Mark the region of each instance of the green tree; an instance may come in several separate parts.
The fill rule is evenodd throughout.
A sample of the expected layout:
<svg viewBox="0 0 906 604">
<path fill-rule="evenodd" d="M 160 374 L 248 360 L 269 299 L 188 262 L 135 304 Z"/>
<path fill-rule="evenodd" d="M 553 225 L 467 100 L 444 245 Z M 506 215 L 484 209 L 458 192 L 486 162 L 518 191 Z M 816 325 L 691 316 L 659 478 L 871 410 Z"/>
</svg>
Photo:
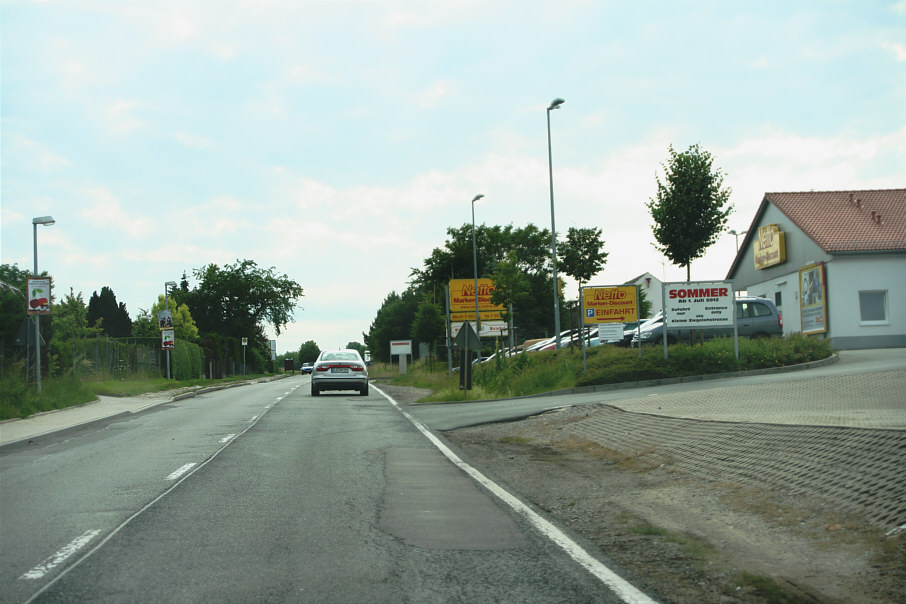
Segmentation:
<svg viewBox="0 0 906 604">
<path fill-rule="evenodd" d="M 605 266 L 608 253 L 603 251 L 604 243 L 601 239 L 602 230 L 596 227 L 588 228 L 580 228 L 570 227 L 565 241 L 559 244 L 560 254 L 560 266 L 563 272 L 576 280 L 581 288 L 585 284 Z"/>
<path fill-rule="evenodd" d="M 156 316 L 152 316 L 148 309 L 139 308 L 139 312 L 132 324 L 132 337 L 139 338 L 153 338 L 160 337 L 160 332 Z"/>
<path fill-rule="evenodd" d="M 366 349 L 364 345 L 358 342 L 353 341 L 347 343 L 346 348 L 358 351 L 364 360 L 365 351 Z"/>
<path fill-rule="evenodd" d="M 150 315 L 154 321 L 155 330 L 159 332 L 159 324 L 157 321 L 158 312 L 168 307 L 171 313 L 176 339 L 196 343 L 199 341 L 199 331 L 188 307 L 185 303 L 178 302 L 171 296 L 169 302 L 162 293 L 153 305 L 150 311 Z"/>
<path fill-rule="evenodd" d="M 655 247 L 675 265 L 686 267 L 687 281 L 691 280 L 691 262 L 704 254 L 705 250 L 713 244 L 724 229 L 734 206 L 728 205 L 731 189 L 722 187 L 724 175 L 720 169 L 714 169 L 711 155 L 696 144 L 683 153 L 678 153 L 670 146 L 668 164 L 662 166 L 665 171 L 665 181 L 656 175 L 657 187 L 657 197 L 646 204 L 653 219 L 653 233 L 657 243 Z"/>
<path fill-rule="evenodd" d="M 252 260 L 237 260 L 235 264 L 228 264 L 221 268 L 213 263 L 192 272 L 200 283 L 194 288 L 187 291 L 175 289 L 170 297 L 180 304 L 186 305 L 200 332 L 205 335 L 214 334 L 236 339 L 248 337 L 263 354 L 270 355 L 264 330 L 267 325 L 272 325 L 278 337 L 283 329 L 292 319 L 292 313 L 298 301 L 303 295 L 303 288 L 287 276 L 278 274 L 275 268 L 262 269 Z"/>
<path fill-rule="evenodd" d="M 31 276 L 30 272 L 21 269 L 16 265 L 1 264 L 0 269 L 0 348 L 5 356 L 14 349 L 16 338 L 27 317 L 26 310 L 27 300 L 26 291 L 26 279 Z"/>
<path fill-rule="evenodd" d="M 521 331 L 529 337 L 553 333 L 553 318 L 549 305 L 539 304 L 539 300 L 551 300 L 553 293 L 550 247 L 550 232 L 530 224 L 522 228 L 476 225 L 476 259 L 479 277 L 492 277 L 500 263 L 507 261 L 510 252 L 514 252 L 516 264 L 523 278 L 521 291 L 512 291 L 513 310 Z M 460 227 L 447 229 L 448 238 L 443 248 L 435 248 L 420 269 L 412 269 L 413 284 L 425 291 L 444 291 L 451 278 L 472 278 L 474 270 L 472 253 L 471 222 Z"/>
<path fill-rule="evenodd" d="M 101 328 L 109 337 L 129 337 L 132 332 L 132 322 L 124 303 L 117 303 L 116 297 L 111 287 L 103 286 L 99 295 L 95 290 L 89 300 L 87 308 L 87 321 L 89 326 Z"/>
<path fill-rule="evenodd" d="M 88 311 L 81 292 L 75 294 L 73 288 L 61 301 L 54 305 L 54 311 L 52 317 L 53 338 L 57 340 L 70 340 L 74 337 L 82 337 L 86 335 L 97 335 L 98 330 L 88 327 Z"/>
<path fill-rule="evenodd" d="M 365 338 L 365 344 L 375 360 L 382 362 L 390 362 L 390 340 L 407 338 L 411 332 L 412 321 L 416 313 L 421 296 L 416 288 L 410 287 L 402 295 L 392 292 L 386 297 L 374 320 L 371 324 L 369 331 Z"/>
<path fill-rule="evenodd" d="M 431 348 L 432 352 L 436 352 L 436 347 L 437 339 L 445 336 L 445 319 L 443 311 L 440 307 L 429 300 L 425 300 L 419 306 L 416 312 L 411 328 L 410 335 L 415 342 L 428 344 Z"/>
<path fill-rule="evenodd" d="M 321 352 L 320 348 L 318 346 L 312 339 L 303 343 L 300 347 L 296 361 L 300 364 L 306 362 L 311 363 L 315 361 Z"/>
<path fill-rule="evenodd" d="M 510 250 L 504 259 L 497 263 L 492 278 L 494 290 L 491 294 L 491 302 L 504 308 L 502 315 L 505 321 L 509 322 L 511 318 L 509 314 L 514 301 L 527 290 L 527 283 L 517 257 L 515 250 Z"/>
</svg>

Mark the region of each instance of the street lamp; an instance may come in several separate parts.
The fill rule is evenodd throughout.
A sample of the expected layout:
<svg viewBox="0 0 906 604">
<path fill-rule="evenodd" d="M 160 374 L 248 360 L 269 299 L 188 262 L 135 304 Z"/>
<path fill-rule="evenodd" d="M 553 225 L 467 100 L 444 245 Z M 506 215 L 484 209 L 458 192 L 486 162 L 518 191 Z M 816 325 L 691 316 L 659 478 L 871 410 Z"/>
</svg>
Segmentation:
<svg viewBox="0 0 906 604">
<path fill-rule="evenodd" d="M 52 216 L 33 217 L 33 235 L 34 257 L 34 276 L 38 278 L 38 259 L 37 236 L 37 225 L 51 226 L 56 223 Z M 34 315 L 36 348 L 36 387 L 37 393 L 41 394 L 41 368 L 40 345 L 40 315 Z"/>
<path fill-rule="evenodd" d="M 731 234 L 734 235 L 736 240 L 736 249 L 738 255 L 739 249 L 738 237 L 741 235 L 745 235 L 748 231 L 746 230 L 739 232 L 738 232 L 732 229 L 728 231 L 730 235 Z"/>
<path fill-rule="evenodd" d="M 473 198 L 471 203 L 472 213 L 472 226 L 473 260 L 474 290 L 475 303 L 476 321 L 476 335 L 480 334 L 480 326 L 479 301 L 478 297 L 479 293 L 478 289 L 477 264 L 477 254 L 475 228 L 475 218 L 474 203 L 485 196 L 482 194 L 478 194 Z"/>
<path fill-rule="evenodd" d="M 168 301 L 169 289 L 172 287 L 176 287 L 177 283 L 174 281 L 168 281 L 164 283 L 165 287 L 165 310 L 168 311 Z M 169 347 L 166 351 L 167 377 L 168 381 L 170 378 L 170 352 Z"/>
<path fill-rule="evenodd" d="M 552 237 L 552 257 L 553 279 L 554 313 L 554 324 L 556 343 L 556 348 L 560 349 L 560 321 L 557 262 L 556 245 L 556 238 L 553 185 L 552 170 L 551 138 L 550 121 L 550 111 L 557 109 L 565 102 L 563 98 L 555 98 L 547 109 L 547 127 L 549 159 L 550 190 Z"/>
</svg>

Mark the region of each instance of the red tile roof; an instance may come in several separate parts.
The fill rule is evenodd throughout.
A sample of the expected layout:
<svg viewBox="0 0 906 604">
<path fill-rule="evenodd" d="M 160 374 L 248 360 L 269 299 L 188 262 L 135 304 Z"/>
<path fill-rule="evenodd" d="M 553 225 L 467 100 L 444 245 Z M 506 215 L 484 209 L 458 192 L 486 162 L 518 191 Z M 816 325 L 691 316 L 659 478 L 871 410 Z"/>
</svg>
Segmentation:
<svg viewBox="0 0 906 604">
<path fill-rule="evenodd" d="M 776 193 L 765 193 L 764 202 L 770 202 L 782 212 L 824 251 L 831 254 L 838 253 L 889 251 L 906 251 L 906 189 Z"/>
</svg>

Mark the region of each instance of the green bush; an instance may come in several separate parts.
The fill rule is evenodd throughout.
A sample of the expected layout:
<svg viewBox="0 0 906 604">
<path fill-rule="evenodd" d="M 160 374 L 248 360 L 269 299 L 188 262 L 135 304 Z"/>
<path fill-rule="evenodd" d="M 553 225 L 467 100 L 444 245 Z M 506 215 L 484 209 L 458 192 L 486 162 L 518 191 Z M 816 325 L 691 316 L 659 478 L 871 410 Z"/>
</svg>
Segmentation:
<svg viewBox="0 0 906 604">
<path fill-rule="evenodd" d="M 487 363 L 476 366 L 473 376 L 473 384 L 480 386 L 484 393 L 493 397 L 518 396 L 574 387 L 655 380 L 679 377 L 714 374 L 797 364 L 825 358 L 833 354 L 833 350 L 826 340 L 796 334 L 788 337 L 752 340 L 739 339 L 739 359 L 735 358 L 733 338 L 717 338 L 700 345 L 677 344 L 670 347 L 668 357 L 664 359 L 662 346 L 643 347 L 641 357 L 638 350 L 604 345 L 586 350 L 587 371 L 583 367 L 581 350 L 576 348 L 520 354 L 497 363 Z"/>
<path fill-rule="evenodd" d="M 176 340 L 171 354 L 172 374 L 173 378 L 177 380 L 186 380 L 201 377 L 204 370 L 204 354 L 202 348 L 196 344 L 180 340 Z"/>
</svg>

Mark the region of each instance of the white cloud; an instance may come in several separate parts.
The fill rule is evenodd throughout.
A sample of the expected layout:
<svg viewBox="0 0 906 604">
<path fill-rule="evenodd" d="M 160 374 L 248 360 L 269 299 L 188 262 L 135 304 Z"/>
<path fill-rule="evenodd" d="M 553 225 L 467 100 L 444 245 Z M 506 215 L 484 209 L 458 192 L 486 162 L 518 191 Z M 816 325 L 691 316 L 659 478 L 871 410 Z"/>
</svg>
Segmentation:
<svg viewBox="0 0 906 604">
<path fill-rule="evenodd" d="M 892 51 L 897 62 L 906 62 L 906 48 L 903 44 L 895 43 L 885 43 L 881 46 L 887 50 Z"/>
</svg>

